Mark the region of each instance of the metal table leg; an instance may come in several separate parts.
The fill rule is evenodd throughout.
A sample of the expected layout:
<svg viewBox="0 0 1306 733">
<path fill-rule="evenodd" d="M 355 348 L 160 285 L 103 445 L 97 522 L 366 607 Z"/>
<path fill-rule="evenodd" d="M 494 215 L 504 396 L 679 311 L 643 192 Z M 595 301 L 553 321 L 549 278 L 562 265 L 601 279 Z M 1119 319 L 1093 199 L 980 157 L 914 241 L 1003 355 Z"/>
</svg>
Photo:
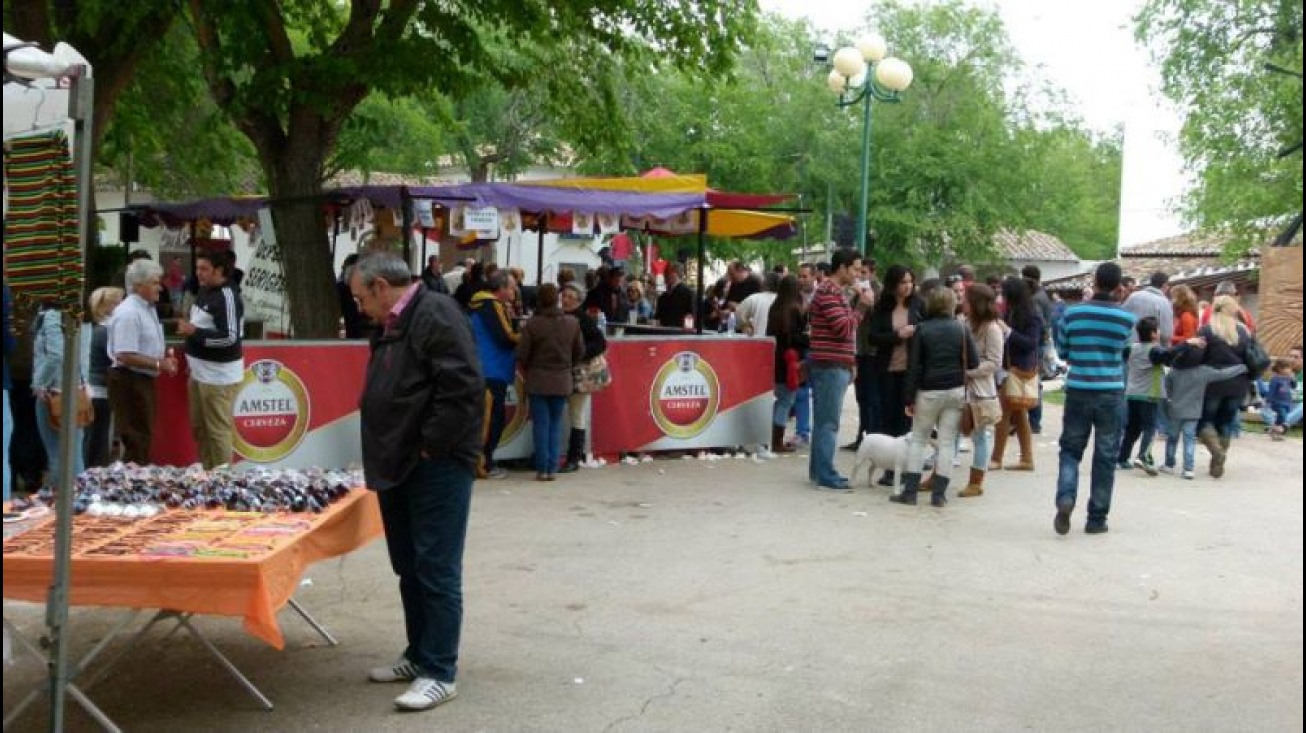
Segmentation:
<svg viewBox="0 0 1306 733">
<path fill-rule="evenodd" d="M 292 597 L 288 602 L 289 606 L 296 612 L 316 631 L 327 641 L 329 645 L 336 646 L 340 643 L 310 614 Z"/>
<path fill-rule="evenodd" d="M 266 710 L 273 710 L 273 704 L 234 664 L 190 623 L 191 614 L 176 614 L 178 623 L 183 626 L 198 640 L 202 643 L 205 647 L 249 693 L 259 700 Z"/>
</svg>

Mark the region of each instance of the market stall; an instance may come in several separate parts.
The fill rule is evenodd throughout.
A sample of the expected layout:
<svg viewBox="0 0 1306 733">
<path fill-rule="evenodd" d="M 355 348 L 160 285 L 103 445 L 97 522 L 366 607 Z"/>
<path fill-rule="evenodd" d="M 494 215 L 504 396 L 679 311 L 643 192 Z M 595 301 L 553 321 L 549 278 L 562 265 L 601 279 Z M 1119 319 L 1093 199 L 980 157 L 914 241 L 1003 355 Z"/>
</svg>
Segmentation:
<svg viewBox="0 0 1306 733">
<path fill-rule="evenodd" d="M 69 603 L 74 605 L 129 609 L 109 633 L 69 670 L 68 682 L 78 681 L 77 699 L 139 645 L 147 632 L 160 622 L 174 621 L 200 642 L 243 688 L 269 710 L 273 702 L 190 622 L 195 615 L 239 616 L 248 632 L 279 650 L 285 645 L 276 614 L 289 606 L 330 644 L 338 643 L 293 597 L 305 569 L 314 562 L 350 552 L 382 535 L 379 507 L 374 494 L 362 488 L 360 475 L 340 472 L 234 474 L 116 467 L 95 469 L 80 477 L 73 506 L 78 514 L 72 525 Z M 47 517 L 7 531 L 3 547 L 3 598 L 39 602 L 50 585 L 57 534 L 55 517 Z M 149 621 L 89 676 L 90 666 L 147 609 L 155 610 Z M 7 728 L 40 696 L 39 688 L 10 710 L 4 722 Z M 26 650 L 41 655 L 6 619 L 6 628 Z M 117 728 L 101 711 L 87 710 L 110 731 Z"/>
</svg>

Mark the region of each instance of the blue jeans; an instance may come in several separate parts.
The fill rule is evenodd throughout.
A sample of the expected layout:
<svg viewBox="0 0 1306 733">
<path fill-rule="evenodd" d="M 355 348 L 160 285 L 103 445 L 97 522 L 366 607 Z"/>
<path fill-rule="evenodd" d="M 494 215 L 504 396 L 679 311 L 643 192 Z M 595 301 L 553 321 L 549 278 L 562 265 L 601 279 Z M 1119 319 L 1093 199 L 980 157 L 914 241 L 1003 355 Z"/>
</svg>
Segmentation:
<svg viewBox="0 0 1306 733">
<path fill-rule="evenodd" d="M 972 468 L 982 471 L 987 471 L 992 451 L 993 441 L 992 427 L 976 427 L 971 433 L 972 449 Z"/>
<path fill-rule="evenodd" d="M 850 369 L 834 367 L 812 367 L 809 379 L 813 397 L 813 426 L 809 464 L 809 479 L 821 485 L 836 486 L 846 483 L 847 479 L 840 475 L 834 465 L 834 460 L 843 400 L 852 377 Z"/>
<path fill-rule="evenodd" d="M 1074 505 L 1077 497 L 1080 464 L 1091 433 L 1094 439 L 1088 518 L 1090 522 L 1105 521 L 1110 509 L 1115 475 L 1115 464 L 1121 438 L 1120 412 L 1124 401 L 1122 391 L 1095 391 L 1067 389 L 1063 417 L 1056 503 Z"/>
<path fill-rule="evenodd" d="M 812 433 L 812 389 L 810 383 L 803 383 L 799 388 L 796 394 L 794 409 L 796 423 L 795 434 L 809 440 Z"/>
<path fill-rule="evenodd" d="M 795 405 L 798 395 L 805 389 L 801 387 L 796 390 L 790 390 L 785 383 L 777 382 L 774 386 L 774 394 L 776 399 L 773 410 L 773 426 L 783 428 L 787 426 L 788 416 Z"/>
<path fill-rule="evenodd" d="M 1182 436 L 1183 448 L 1183 471 L 1195 471 L 1197 420 L 1188 420 L 1178 421 L 1170 420 L 1168 423 L 1169 429 L 1166 434 L 1165 457 L 1165 466 L 1173 468 L 1176 464 L 1176 460 L 1179 441 Z"/>
<path fill-rule="evenodd" d="M 39 434 L 47 455 L 48 467 L 48 486 L 56 489 L 60 484 L 60 468 L 59 445 L 60 431 L 53 426 L 50 420 L 50 413 L 48 404 L 45 400 L 38 397 L 36 401 L 36 421 Z M 73 444 L 73 480 L 84 471 L 83 440 L 83 430 L 76 427 Z M 62 395 L 57 395 L 54 399 L 61 399 Z"/>
<path fill-rule="evenodd" d="M 529 395 L 532 424 L 532 432 L 534 443 L 534 460 L 537 473 L 552 474 L 556 473 L 559 467 L 561 434 L 563 424 L 562 417 L 567 405 L 567 397 L 550 395 Z"/>
<path fill-rule="evenodd" d="M 12 479 L 9 461 L 10 444 L 13 431 L 13 419 L 10 407 L 9 390 L 4 388 L 3 393 L 3 418 L 3 446 L 0 446 L 3 451 L 3 501 L 8 502 L 11 496 L 12 488 Z"/>
<path fill-rule="evenodd" d="M 462 618 L 462 564 L 474 475 L 472 467 L 457 461 L 422 459 L 402 483 L 378 495 L 391 566 L 398 576 L 408 644 L 403 654 L 427 676 L 446 682 L 455 682 Z"/>
</svg>

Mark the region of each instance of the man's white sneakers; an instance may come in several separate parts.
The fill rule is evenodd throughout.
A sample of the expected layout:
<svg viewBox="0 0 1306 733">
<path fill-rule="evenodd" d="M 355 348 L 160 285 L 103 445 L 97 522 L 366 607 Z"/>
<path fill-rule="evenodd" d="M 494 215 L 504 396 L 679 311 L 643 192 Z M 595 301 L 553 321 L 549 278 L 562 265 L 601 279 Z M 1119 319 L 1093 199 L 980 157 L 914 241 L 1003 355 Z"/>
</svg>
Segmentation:
<svg viewBox="0 0 1306 733">
<path fill-rule="evenodd" d="M 395 699 L 395 704 L 398 709 L 406 711 L 420 711 L 429 709 L 447 702 L 456 697 L 456 684 L 451 682 L 447 683 L 424 677 L 418 677 L 410 685 L 407 691 Z"/>
</svg>

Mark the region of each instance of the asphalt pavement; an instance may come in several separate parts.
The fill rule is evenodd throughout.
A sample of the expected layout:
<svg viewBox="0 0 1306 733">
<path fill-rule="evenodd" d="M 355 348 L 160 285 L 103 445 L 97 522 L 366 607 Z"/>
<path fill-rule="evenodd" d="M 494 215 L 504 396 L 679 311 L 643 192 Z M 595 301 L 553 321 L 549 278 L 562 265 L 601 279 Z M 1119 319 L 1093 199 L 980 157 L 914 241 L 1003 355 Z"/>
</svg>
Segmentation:
<svg viewBox="0 0 1306 733">
<path fill-rule="evenodd" d="M 1108 535 L 1084 535 L 1082 507 L 1067 537 L 1051 529 L 1060 409 L 1049 404 L 1033 473 L 993 472 L 980 499 L 952 499 L 945 509 L 891 505 L 886 489 L 861 484 L 850 494 L 818 491 L 806 483 L 806 458 L 674 460 L 588 470 L 542 485 L 525 472 L 476 485 L 465 572 L 466 613 L 457 699 L 431 712 L 396 713 L 391 702 L 404 686 L 369 684 L 364 672 L 395 657 L 403 636 L 397 589 L 382 542 L 310 569 L 297 598 L 343 642 L 331 648 L 289 610 L 280 616 L 288 647 L 279 652 L 244 634 L 237 619 L 201 618 L 195 622 L 273 700 L 276 709 L 266 712 L 186 635 L 154 636 L 89 693 L 126 731 L 1044 731 L 1294 731 L 1303 729 L 1303 466 L 1301 441 L 1248 435 L 1235 442 L 1224 479 L 1119 474 Z M 4 673 L 4 711 L 43 678 L 44 668 L 21 655 Z M 72 615 L 77 651 L 104 634 L 117 611 L 79 608 Z M 42 607 L 6 601 L 4 615 L 27 634 L 39 633 Z M 70 701 L 69 731 L 98 730 Z M 12 730 L 45 730 L 40 711 L 25 715 Z M 853 410 L 845 409 L 845 441 L 852 433 Z M 838 458 L 850 472 L 852 453 Z M 1087 458 L 1080 501 L 1087 494 Z"/>
</svg>

